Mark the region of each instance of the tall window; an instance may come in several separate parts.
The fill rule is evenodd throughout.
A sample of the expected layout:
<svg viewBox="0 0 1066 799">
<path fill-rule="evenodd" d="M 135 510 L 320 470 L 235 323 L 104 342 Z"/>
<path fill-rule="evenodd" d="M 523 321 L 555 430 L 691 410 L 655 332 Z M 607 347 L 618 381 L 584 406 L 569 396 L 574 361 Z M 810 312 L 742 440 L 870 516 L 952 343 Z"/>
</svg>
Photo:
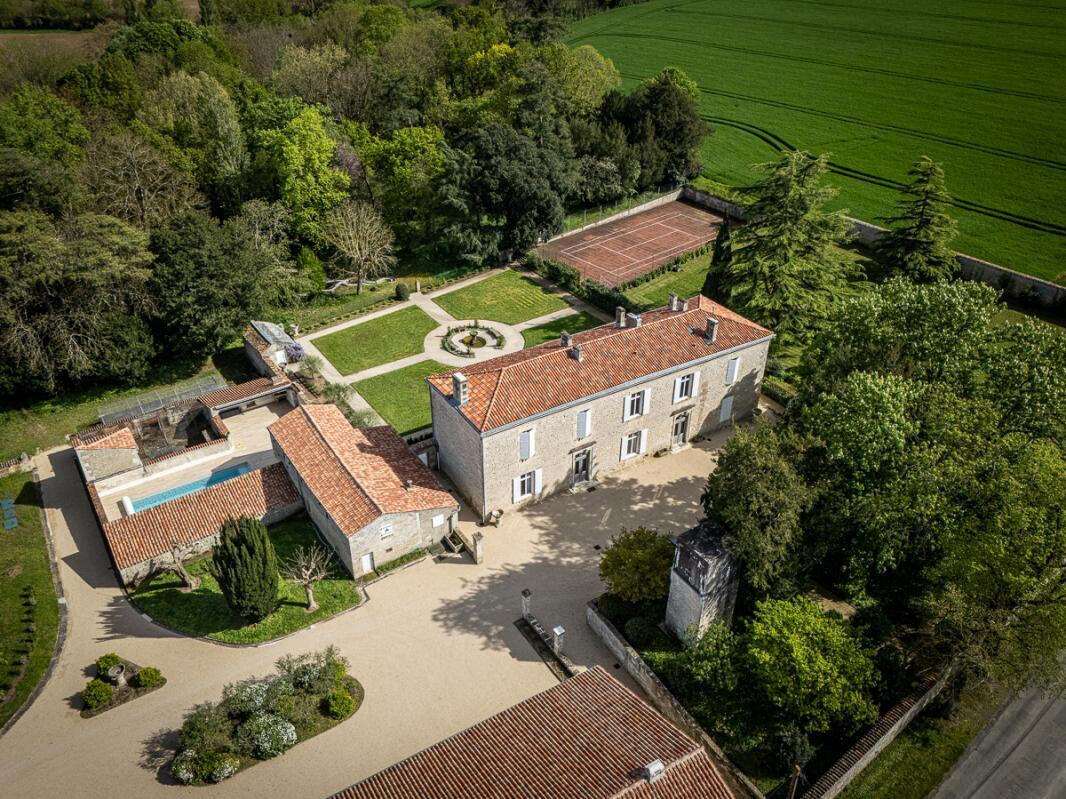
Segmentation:
<svg viewBox="0 0 1066 799">
<path fill-rule="evenodd" d="M 630 418 L 643 415 L 645 404 L 645 395 L 643 391 L 632 394 L 627 398 L 626 417 Z"/>
<path fill-rule="evenodd" d="M 678 400 L 691 398 L 693 396 L 694 382 L 695 378 L 694 374 L 687 374 L 678 379 L 677 394 Z"/>
<path fill-rule="evenodd" d="M 521 475 L 519 483 L 519 497 L 522 498 L 532 496 L 535 490 L 535 472 L 531 471 Z"/>
<path fill-rule="evenodd" d="M 623 457 L 631 457 L 639 454 L 642 435 L 642 431 L 637 431 L 626 435 L 623 450 Z"/>
</svg>

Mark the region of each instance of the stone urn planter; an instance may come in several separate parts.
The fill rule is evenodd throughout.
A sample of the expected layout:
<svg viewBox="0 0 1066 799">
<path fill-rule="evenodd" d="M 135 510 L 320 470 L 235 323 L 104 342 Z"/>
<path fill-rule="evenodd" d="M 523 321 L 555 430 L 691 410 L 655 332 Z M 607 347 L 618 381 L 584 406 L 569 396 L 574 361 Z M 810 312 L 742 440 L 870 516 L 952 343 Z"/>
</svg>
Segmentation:
<svg viewBox="0 0 1066 799">
<path fill-rule="evenodd" d="M 110 668 L 107 673 L 108 679 L 117 687 L 123 687 L 127 684 L 126 669 L 125 664 L 120 663 Z"/>
</svg>

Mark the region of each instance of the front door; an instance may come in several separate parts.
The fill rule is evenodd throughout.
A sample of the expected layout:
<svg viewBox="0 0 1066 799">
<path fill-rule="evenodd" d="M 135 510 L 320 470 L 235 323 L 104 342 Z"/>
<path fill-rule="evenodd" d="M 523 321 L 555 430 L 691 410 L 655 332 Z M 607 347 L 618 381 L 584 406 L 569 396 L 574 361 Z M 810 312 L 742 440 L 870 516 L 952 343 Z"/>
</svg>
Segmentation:
<svg viewBox="0 0 1066 799">
<path fill-rule="evenodd" d="M 576 485 L 590 480 L 591 468 L 591 449 L 586 449 L 579 452 L 574 455 L 574 462 L 573 483 Z"/>
<path fill-rule="evenodd" d="M 674 418 L 672 432 L 672 446 L 677 447 L 683 445 L 687 440 L 687 434 L 689 415 L 687 412 L 676 415 Z"/>
<path fill-rule="evenodd" d="M 368 574 L 374 570 L 374 560 L 373 553 L 367 553 L 362 556 L 361 563 L 362 574 Z"/>
</svg>

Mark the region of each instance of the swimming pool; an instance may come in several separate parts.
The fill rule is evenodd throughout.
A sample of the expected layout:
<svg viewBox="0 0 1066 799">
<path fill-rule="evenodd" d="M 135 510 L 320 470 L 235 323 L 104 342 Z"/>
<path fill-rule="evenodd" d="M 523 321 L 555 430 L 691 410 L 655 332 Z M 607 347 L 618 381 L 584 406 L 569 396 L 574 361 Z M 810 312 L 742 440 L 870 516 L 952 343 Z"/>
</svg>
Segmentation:
<svg viewBox="0 0 1066 799">
<path fill-rule="evenodd" d="M 245 474 L 251 471 L 250 465 L 246 462 L 214 472 L 203 478 L 138 499 L 132 501 L 134 512 L 138 512 L 161 504 L 202 490 L 209 487 Z"/>
</svg>

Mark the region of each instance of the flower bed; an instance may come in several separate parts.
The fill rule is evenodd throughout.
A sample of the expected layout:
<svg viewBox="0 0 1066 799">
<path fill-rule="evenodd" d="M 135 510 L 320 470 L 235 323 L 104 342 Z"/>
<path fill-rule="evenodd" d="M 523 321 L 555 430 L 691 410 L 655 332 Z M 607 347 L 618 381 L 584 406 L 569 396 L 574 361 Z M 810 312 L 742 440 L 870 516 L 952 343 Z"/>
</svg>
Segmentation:
<svg viewBox="0 0 1066 799">
<path fill-rule="evenodd" d="M 168 682 L 158 669 L 151 667 L 142 667 L 113 653 L 109 653 L 98 658 L 96 662 L 96 677 L 90 681 L 82 692 L 83 708 L 80 713 L 83 718 L 91 718 L 132 700 L 162 688 Z"/>
<path fill-rule="evenodd" d="M 171 772 L 177 781 L 185 785 L 218 783 L 259 762 L 282 754 L 293 746 L 333 727 L 356 712 L 363 700 L 363 689 L 357 680 L 347 673 L 348 663 L 333 646 L 319 652 L 298 656 L 286 655 L 277 661 L 275 674 L 264 679 L 251 679 L 225 686 L 220 702 L 199 704 L 186 717 L 179 734 L 179 746 L 171 765 Z"/>
<path fill-rule="evenodd" d="M 482 326 L 475 320 L 473 324 L 449 327 L 442 340 L 442 348 L 452 354 L 464 357 L 474 357 L 474 350 L 487 346 L 491 346 L 497 349 L 502 349 L 505 344 L 505 338 L 500 332 L 490 327 Z"/>
</svg>

